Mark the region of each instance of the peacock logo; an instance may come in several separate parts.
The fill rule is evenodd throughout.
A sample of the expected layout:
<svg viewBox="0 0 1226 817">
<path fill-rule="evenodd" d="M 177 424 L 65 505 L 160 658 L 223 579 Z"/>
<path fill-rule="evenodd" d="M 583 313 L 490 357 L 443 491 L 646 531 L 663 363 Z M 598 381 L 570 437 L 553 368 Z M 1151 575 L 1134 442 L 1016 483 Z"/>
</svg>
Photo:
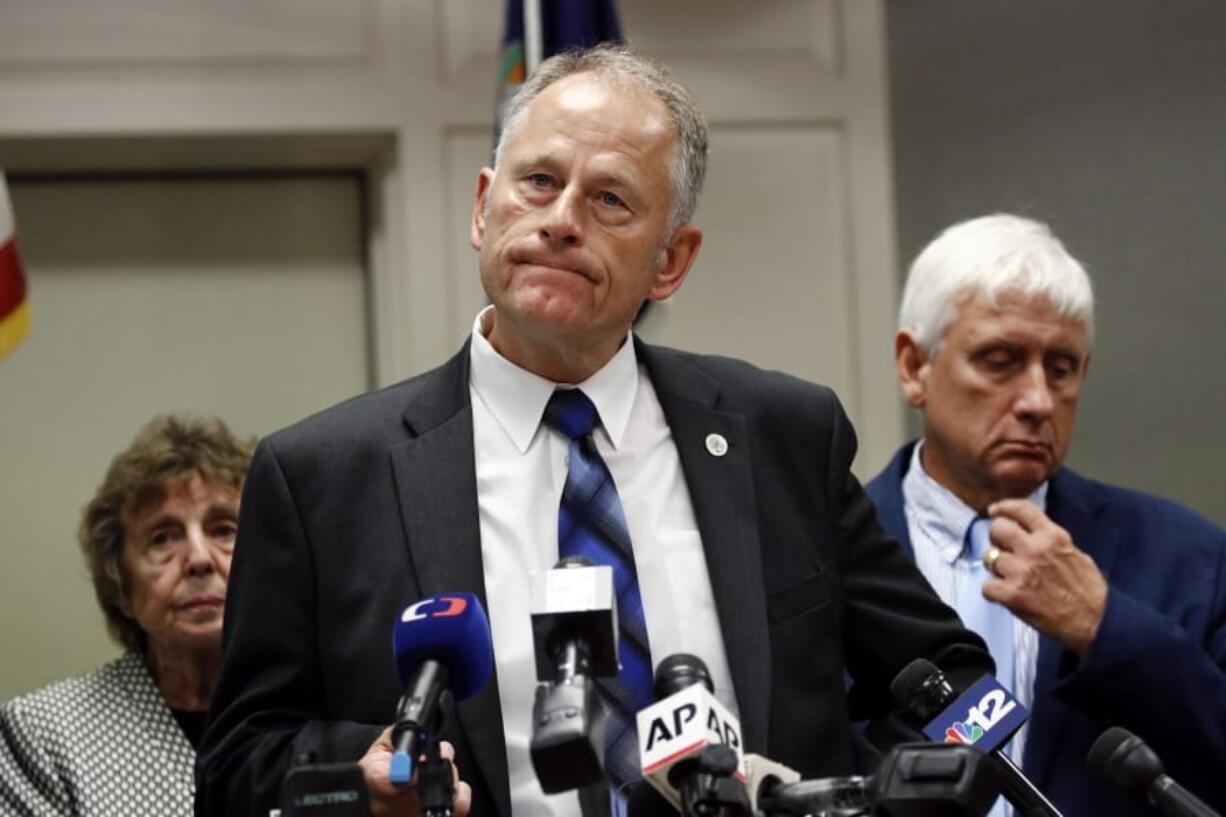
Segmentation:
<svg viewBox="0 0 1226 817">
<path fill-rule="evenodd" d="M 956 721 L 946 730 L 945 737 L 945 743 L 958 743 L 972 745 L 982 737 L 984 733 L 984 729 L 980 726 L 976 724 L 967 724 L 960 721 Z"/>
</svg>

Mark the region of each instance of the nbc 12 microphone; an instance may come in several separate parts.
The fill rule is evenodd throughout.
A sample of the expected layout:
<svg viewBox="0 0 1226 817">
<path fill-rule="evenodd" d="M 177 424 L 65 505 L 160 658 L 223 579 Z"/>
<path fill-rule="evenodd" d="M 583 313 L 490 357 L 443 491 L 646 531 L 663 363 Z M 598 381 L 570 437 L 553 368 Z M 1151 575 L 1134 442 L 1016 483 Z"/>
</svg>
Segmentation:
<svg viewBox="0 0 1226 817">
<path fill-rule="evenodd" d="M 542 791 L 552 794 L 603 782 L 604 711 L 592 678 L 615 677 L 618 672 L 616 611 L 612 567 L 600 566 L 583 556 L 571 556 L 560 561 L 553 569 L 533 575 L 531 589 L 531 617 L 538 684 L 533 707 L 530 758 Z"/>
<path fill-rule="evenodd" d="M 917 658 L 901 670 L 889 687 L 891 694 L 899 708 L 913 712 L 927 722 L 923 732 L 932 742 L 966 744 L 991 755 L 996 762 L 1003 796 L 1017 809 L 1019 817 L 1063 817 L 1060 813 L 1001 749 L 1028 717 L 1028 711 L 990 676 L 985 675 L 958 697 L 939 667 L 925 659 Z"/>
<path fill-rule="evenodd" d="M 437 733 L 442 717 L 441 700 L 448 691 L 455 700 L 462 700 L 480 691 L 489 680 L 494 665 L 489 621 L 479 599 L 472 593 L 447 593 L 421 599 L 405 608 L 393 628 L 393 653 L 404 691 L 400 699 L 391 738 L 394 748 L 388 777 L 394 786 L 407 786 L 413 775 L 413 767 L 432 735 Z"/>
<path fill-rule="evenodd" d="M 697 801 L 718 801 L 725 809 L 711 814 L 749 814 L 749 799 L 744 787 L 746 772 L 739 721 L 714 695 L 709 671 L 701 658 L 687 654 L 674 654 L 661 661 L 656 670 L 654 688 L 657 702 L 637 713 L 637 728 L 643 777 L 683 814 L 688 814 Z"/>
<path fill-rule="evenodd" d="M 1156 754 L 1141 738 L 1120 727 L 1111 727 L 1102 733 L 1092 746 L 1087 757 L 1087 764 L 1099 774 L 1121 789 L 1154 805 L 1166 817 L 1221 817 L 1216 811 L 1165 774 L 1163 764 Z"/>
</svg>

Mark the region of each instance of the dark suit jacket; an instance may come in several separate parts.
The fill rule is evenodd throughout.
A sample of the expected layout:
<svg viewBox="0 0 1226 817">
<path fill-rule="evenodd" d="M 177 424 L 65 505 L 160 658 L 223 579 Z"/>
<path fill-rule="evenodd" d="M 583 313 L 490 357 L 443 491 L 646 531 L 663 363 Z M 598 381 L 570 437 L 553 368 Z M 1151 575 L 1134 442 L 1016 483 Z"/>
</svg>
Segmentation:
<svg viewBox="0 0 1226 817">
<path fill-rule="evenodd" d="M 1107 726 L 1120 725 L 1139 735 L 1159 754 L 1172 778 L 1226 812 L 1226 533 L 1189 510 L 1159 498 L 1088 480 L 1064 468 L 1051 477 L 1047 498 L 1047 515 L 1069 532 L 1077 546 L 1091 556 L 1110 584 L 1105 615 L 1092 647 L 1081 659 L 1050 638 L 1040 637 L 1034 703 L 1023 763 L 1024 771 L 1067 817 L 1151 815 L 1156 811 L 1124 797 L 1085 766 L 1088 749 Z M 887 468 L 867 486 L 883 525 L 914 555 L 904 514 L 901 485 L 915 446 L 913 442 L 899 450 Z"/>
<path fill-rule="evenodd" d="M 484 599 L 466 347 L 443 368 L 350 401 L 264 439 L 256 452 L 242 499 L 240 530 L 227 599 L 223 668 L 198 762 L 198 813 L 232 816 L 267 813 L 291 758 L 310 751 L 320 760 L 356 760 L 391 719 L 400 692 L 388 638 L 400 609 L 426 594 L 468 590 Z M 855 435 L 831 391 L 739 362 L 639 345 L 639 360 L 646 365 L 674 436 L 703 541 L 747 746 L 816 777 L 853 771 L 852 719 L 875 718 L 889 710 L 888 683 L 912 657 L 928 656 L 966 685 L 992 666 L 981 644 L 936 597 L 900 548 L 879 529 L 873 507 L 850 472 Z M 442 735 L 457 745 L 457 766 L 474 791 L 474 815 L 509 815 L 509 788 L 497 685 L 461 703 Z M 710 455 L 704 441 L 709 433 L 722 433 L 731 447 L 723 458 Z M 844 689 L 845 669 L 858 683 L 853 714 Z"/>
</svg>

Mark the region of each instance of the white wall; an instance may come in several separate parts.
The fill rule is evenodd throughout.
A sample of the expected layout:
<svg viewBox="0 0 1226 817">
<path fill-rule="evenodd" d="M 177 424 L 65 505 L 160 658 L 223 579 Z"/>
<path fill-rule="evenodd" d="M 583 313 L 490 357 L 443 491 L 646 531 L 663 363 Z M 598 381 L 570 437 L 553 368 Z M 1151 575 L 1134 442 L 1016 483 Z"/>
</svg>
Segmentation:
<svg viewBox="0 0 1226 817">
<path fill-rule="evenodd" d="M 1068 463 L 1091 477 L 1168 496 L 1226 525 L 1226 437 L 1220 429 L 1226 400 L 1226 368 L 1220 361 L 1226 342 L 1222 316 L 1226 311 L 1226 233 L 1220 224 L 1226 200 L 1226 5 L 1212 0 L 1166 3 L 1159 0 L 1100 0 L 1017 2 L 1006 0 L 898 0 L 888 5 L 900 245 L 905 262 L 945 225 L 998 209 L 1018 212 L 1046 221 L 1087 268 L 1095 282 L 1097 339 Z"/>
<path fill-rule="evenodd" d="M 184 411 L 222 416 L 242 437 L 266 433 L 368 387 L 369 362 L 358 182 L 350 176 L 286 178 L 101 179 L 16 182 L 10 188 L 21 223 L 21 246 L 28 268 L 33 328 L 21 345 L 0 363 L 0 452 L 5 487 L 0 493 L 0 622 L 0 701 L 66 674 L 86 671 L 118 651 L 106 636 L 75 538 L 82 508 L 100 484 L 111 458 L 155 414 Z"/>
<path fill-rule="evenodd" d="M 231 172 L 347 171 L 364 179 L 358 216 L 365 263 L 371 381 L 382 385 L 433 366 L 453 353 L 483 300 L 466 231 L 475 175 L 488 156 L 503 8 L 489 0 L 221 0 L 205 4 L 168 4 L 157 0 L 0 0 L 0 159 L 18 183 L 29 173 Z M 889 333 L 895 278 L 882 9 L 878 0 L 669 0 L 621 0 L 622 24 L 632 43 L 669 64 L 694 90 L 712 122 L 712 166 L 698 220 L 709 240 L 681 297 L 651 317 L 644 334 L 676 346 L 729 353 L 834 386 L 861 432 L 861 468 L 877 468 L 901 438 L 901 414 L 894 395 Z M 40 264 L 31 258 L 31 299 L 37 316 Z M 117 450 L 128 438 L 108 430 L 98 447 Z M 280 394 L 268 392 L 269 415 L 281 409 Z M 13 367 L 0 361 L 0 389 Z"/>
</svg>

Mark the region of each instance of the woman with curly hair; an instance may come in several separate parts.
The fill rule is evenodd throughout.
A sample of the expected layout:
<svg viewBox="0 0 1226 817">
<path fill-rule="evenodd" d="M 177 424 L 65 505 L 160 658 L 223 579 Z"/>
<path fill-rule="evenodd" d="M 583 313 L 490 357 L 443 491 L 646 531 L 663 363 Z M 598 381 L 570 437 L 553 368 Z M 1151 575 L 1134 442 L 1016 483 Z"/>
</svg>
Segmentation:
<svg viewBox="0 0 1226 817">
<path fill-rule="evenodd" d="M 255 441 L 238 440 L 221 420 L 160 416 L 143 426 L 130 446 L 115 457 L 101 486 L 85 508 L 78 538 L 111 636 L 126 650 L 121 657 L 82 677 L 62 681 L 10 701 L 0 709 L 0 813 L 22 815 L 186 815 L 192 813 L 194 755 L 218 673 L 225 595 L 238 520 L 239 498 Z"/>
</svg>

